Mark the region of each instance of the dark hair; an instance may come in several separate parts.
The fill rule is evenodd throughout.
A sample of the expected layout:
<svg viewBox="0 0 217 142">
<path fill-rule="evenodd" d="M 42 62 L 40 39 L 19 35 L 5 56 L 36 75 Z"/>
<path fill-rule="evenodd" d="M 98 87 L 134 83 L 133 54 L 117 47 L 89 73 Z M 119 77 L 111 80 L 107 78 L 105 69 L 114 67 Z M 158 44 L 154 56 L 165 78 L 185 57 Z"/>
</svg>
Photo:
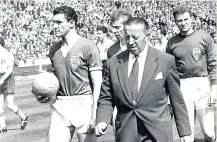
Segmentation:
<svg viewBox="0 0 217 142">
<path fill-rule="evenodd" d="M 211 33 L 210 34 L 213 39 L 216 35 L 216 32 L 213 32 Z"/>
<path fill-rule="evenodd" d="M 5 46 L 5 42 L 3 38 L 4 37 L 0 37 L 0 44 L 3 48 Z"/>
<path fill-rule="evenodd" d="M 186 12 L 188 12 L 190 15 L 191 17 L 193 15 L 190 9 L 187 5 L 181 5 L 177 7 L 173 10 L 173 15 L 175 20 L 177 18 L 175 16 L 178 14 L 182 14 Z"/>
<path fill-rule="evenodd" d="M 68 22 L 71 20 L 74 20 L 75 21 L 75 25 L 77 25 L 77 19 L 78 19 L 77 15 L 75 11 L 72 7 L 66 6 L 62 6 L 55 8 L 53 12 L 53 15 L 62 14 L 64 14 Z"/>
<path fill-rule="evenodd" d="M 156 29 L 161 31 L 159 32 L 165 36 L 167 35 L 167 31 L 166 27 L 161 25 L 159 28 Z"/>
<path fill-rule="evenodd" d="M 128 19 L 132 17 L 132 16 L 129 12 L 128 10 L 121 8 L 116 10 L 115 10 L 111 13 L 110 18 L 111 24 L 123 17 L 124 18 L 127 20 Z"/>
<path fill-rule="evenodd" d="M 138 17 L 131 17 L 133 18 L 129 18 L 124 24 L 124 28 L 126 25 L 129 26 L 133 24 L 142 24 L 144 28 L 144 30 L 148 30 L 149 28 L 149 24 L 148 23 L 145 19 Z"/>
<path fill-rule="evenodd" d="M 108 29 L 104 26 L 97 26 L 96 30 L 97 28 L 97 31 L 100 30 L 104 33 L 108 33 Z"/>
</svg>

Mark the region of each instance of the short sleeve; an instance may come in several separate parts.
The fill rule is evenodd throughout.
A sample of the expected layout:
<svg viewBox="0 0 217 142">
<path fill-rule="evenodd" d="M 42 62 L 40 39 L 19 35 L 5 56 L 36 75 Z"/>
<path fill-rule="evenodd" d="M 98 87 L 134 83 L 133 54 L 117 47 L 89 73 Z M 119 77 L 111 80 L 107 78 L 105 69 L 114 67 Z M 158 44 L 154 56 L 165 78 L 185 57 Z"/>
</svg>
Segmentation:
<svg viewBox="0 0 217 142">
<path fill-rule="evenodd" d="M 102 70 L 102 62 L 100 58 L 100 54 L 99 50 L 95 44 L 92 44 L 86 48 L 86 51 L 87 63 L 90 71 L 98 70 Z"/>
</svg>

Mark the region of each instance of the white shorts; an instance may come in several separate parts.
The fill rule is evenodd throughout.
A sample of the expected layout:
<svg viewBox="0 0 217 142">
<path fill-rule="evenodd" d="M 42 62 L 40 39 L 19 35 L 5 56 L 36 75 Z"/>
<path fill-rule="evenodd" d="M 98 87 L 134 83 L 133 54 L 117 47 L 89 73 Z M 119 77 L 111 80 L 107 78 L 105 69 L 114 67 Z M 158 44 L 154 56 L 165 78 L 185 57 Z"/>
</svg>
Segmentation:
<svg viewBox="0 0 217 142">
<path fill-rule="evenodd" d="M 211 87 L 210 82 L 208 77 L 193 77 L 195 78 L 191 78 L 181 79 L 181 84 L 180 88 L 182 93 L 185 100 L 186 105 L 188 105 L 190 104 L 194 106 L 194 109 L 203 109 L 208 107 L 209 100 L 210 96 Z"/>
<path fill-rule="evenodd" d="M 57 99 L 55 103 L 51 105 L 51 123 L 56 123 L 57 125 L 74 126 L 76 127 L 77 133 L 86 133 L 88 128 L 92 113 L 92 105 L 93 99 L 92 95 L 80 95 L 78 96 L 57 96 Z M 52 122 L 54 121 L 62 121 L 60 122 Z"/>
</svg>

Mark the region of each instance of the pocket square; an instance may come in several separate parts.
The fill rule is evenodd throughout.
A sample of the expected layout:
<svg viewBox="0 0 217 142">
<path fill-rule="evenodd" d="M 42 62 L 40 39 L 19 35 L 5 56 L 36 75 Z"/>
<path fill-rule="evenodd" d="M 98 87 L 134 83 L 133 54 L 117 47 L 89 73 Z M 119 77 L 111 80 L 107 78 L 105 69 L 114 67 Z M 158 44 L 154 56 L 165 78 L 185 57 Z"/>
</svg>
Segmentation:
<svg viewBox="0 0 217 142">
<path fill-rule="evenodd" d="M 159 73 L 158 73 L 155 79 L 156 80 L 162 79 L 163 77 L 162 72 L 161 72 Z"/>
</svg>

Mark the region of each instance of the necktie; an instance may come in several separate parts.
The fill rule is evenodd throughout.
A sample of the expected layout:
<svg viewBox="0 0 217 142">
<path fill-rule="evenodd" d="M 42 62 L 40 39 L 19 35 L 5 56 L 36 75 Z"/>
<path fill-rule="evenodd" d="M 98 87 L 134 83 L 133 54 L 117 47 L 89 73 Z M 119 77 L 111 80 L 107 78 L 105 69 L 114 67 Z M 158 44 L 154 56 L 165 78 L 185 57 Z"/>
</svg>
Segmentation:
<svg viewBox="0 0 217 142">
<path fill-rule="evenodd" d="M 134 102 L 136 99 L 136 98 L 138 91 L 138 79 L 139 67 L 138 56 L 135 56 L 135 61 L 132 68 L 130 75 L 128 79 L 130 89 L 131 95 L 131 96 Z"/>
</svg>

